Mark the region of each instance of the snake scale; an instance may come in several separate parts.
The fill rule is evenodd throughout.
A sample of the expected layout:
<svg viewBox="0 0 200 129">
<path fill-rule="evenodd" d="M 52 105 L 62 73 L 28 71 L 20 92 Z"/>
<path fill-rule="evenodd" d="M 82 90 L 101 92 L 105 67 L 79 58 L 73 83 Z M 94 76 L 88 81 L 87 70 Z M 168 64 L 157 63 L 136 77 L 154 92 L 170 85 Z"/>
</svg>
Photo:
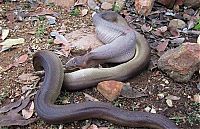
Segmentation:
<svg viewBox="0 0 200 129">
<path fill-rule="evenodd" d="M 123 81 L 136 75 L 143 70 L 146 65 L 148 64 L 150 56 L 150 50 L 149 46 L 144 37 L 137 32 L 129 28 L 127 24 L 123 20 L 121 16 L 113 12 L 101 13 L 93 15 L 93 21 L 96 28 L 97 37 L 102 41 L 107 44 L 112 44 L 117 40 L 122 42 L 121 36 L 124 36 L 124 38 L 130 39 L 133 47 L 137 49 L 127 48 L 129 59 L 126 63 L 121 57 L 119 62 L 125 62 L 118 65 L 110 68 L 89 68 L 83 69 L 69 73 L 64 73 L 63 67 L 61 61 L 56 55 L 49 51 L 43 50 L 36 52 L 33 57 L 33 65 L 36 70 L 44 70 L 45 74 L 43 83 L 35 97 L 35 108 L 37 113 L 40 118 L 49 123 L 54 124 L 71 122 L 79 120 L 89 119 L 93 118 L 104 119 L 117 124 L 125 126 L 134 127 L 149 127 L 159 129 L 177 129 L 176 125 L 163 115 L 147 113 L 148 112 L 138 112 L 128 111 L 115 107 L 108 103 L 100 102 L 86 102 L 75 104 L 62 105 L 58 105 L 54 104 L 57 98 L 60 93 L 62 87 L 70 91 L 79 90 L 94 86 L 100 81 L 109 80 L 116 80 Z M 85 58 L 82 63 L 88 63 L 89 58 Z M 111 62 L 114 61 L 115 63 L 117 58 L 113 56 L 114 60 L 110 58 Z M 100 59 L 103 63 L 110 59 L 104 60 L 100 56 Z M 129 34 L 133 34 L 131 39 Z M 99 58 L 97 54 L 95 58 Z M 121 53 L 117 53 L 121 56 Z M 127 40 L 125 40 L 126 45 Z M 132 54 L 129 52 L 132 51 Z M 94 58 L 90 59 L 93 60 Z"/>
</svg>

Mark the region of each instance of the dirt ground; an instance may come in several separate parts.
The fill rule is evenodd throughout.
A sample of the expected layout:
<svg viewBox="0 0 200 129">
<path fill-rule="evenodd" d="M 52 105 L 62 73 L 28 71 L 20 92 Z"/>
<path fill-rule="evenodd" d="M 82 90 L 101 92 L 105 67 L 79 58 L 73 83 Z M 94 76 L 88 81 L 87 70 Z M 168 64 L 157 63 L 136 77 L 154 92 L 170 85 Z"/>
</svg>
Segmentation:
<svg viewBox="0 0 200 129">
<path fill-rule="evenodd" d="M 6 38 L 17 38 L 21 37 L 25 39 L 25 44 L 13 47 L 7 51 L 0 53 L 0 66 L 4 68 L 13 63 L 16 58 L 24 54 L 28 54 L 29 58 L 26 62 L 21 64 L 17 67 L 14 67 L 5 72 L 0 73 L 0 107 L 1 107 L 9 103 L 12 99 L 16 100 L 19 99 L 22 93 L 21 88 L 25 85 L 18 82 L 18 76 L 24 73 L 32 73 L 34 70 L 32 66 L 32 56 L 30 51 L 35 51 L 41 49 L 55 50 L 55 49 L 59 50 L 60 46 L 48 42 L 52 39 L 49 34 L 52 30 L 56 30 L 60 28 L 63 23 L 66 27 L 67 33 L 82 27 L 87 27 L 92 25 L 91 16 L 91 12 L 85 16 L 72 16 L 63 9 L 64 8 L 49 5 L 49 6 L 40 5 L 41 8 L 49 8 L 58 13 L 59 13 L 57 24 L 53 26 L 47 25 L 46 20 L 42 21 L 33 21 L 26 19 L 22 21 L 14 21 L 11 25 L 8 21 L 6 14 L 12 11 L 18 7 L 28 10 L 28 12 L 35 11 L 34 8 L 28 7 L 26 2 L 14 3 L 7 2 L 9 3 L 0 4 L 0 25 L 1 27 L 10 29 L 10 35 Z M 196 129 L 200 128 L 198 115 L 200 114 L 200 104 L 192 101 L 191 97 L 200 92 L 197 88 L 200 78 L 197 72 L 195 73 L 191 80 L 187 83 L 178 83 L 167 77 L 165 73 L 152 66 L 153 62 L 159 58 L 157 51 L 152 48 L 159 39 L 155 39 L 151 37 L 151 34 L 145 33 L 144 35 L 152 47 L 150 67 L 139 75 L 125 82 L 130 82 L 131 86 L 135 87 L 138 91 L 145 91 L 149 96 L 133 99 L 129 99 L 120 97 L 112 103 L 116 106 L 131 111 L 143 111 L 147 107 L 154 107 L 158 113 L 166 116 L 177 124 L 181 129 Z M 84 101 L 84 97 L 83 92 L 88 94 L 102 101 L 107 102 L 105 98 L 94 88 L 87 89 L 80 92 L 68 93 L 63 92 L 60 98 L 61 100 L 67 98 L 72 102 L 80 102 Z M 116 125 L 103 120 L 97 120 L 93 119 L 91 120 L 77 121 L 63 125 L 64 129 L 78 129 L 91 122 L 91 123 L 101 127 L 109 127 L 109 129 L 120 128 L 120 129 L 127 128 Z M 4 127 L 12 129 L 19 128 L 39 129 L 45 128 L 54 129 L 61 128 L 63 126 L 58 125 L 51 125 L 46 123 L 39 119 L 39 120 L 34 123 L 22 127 L 18 126 Z M 164 98 L 160 99 L 157 95 L 161 93 L 167 96 L 168 95 L 172 95 L 180 97 L 178 101 L 173 101 L 173 107 L 168 106 Z M 158 14 L 146 18 L 146 22 L 151 24 L 151 19 L 155 19 L 159 15 L 159 20 L 163 20 L 160 26 L 166 25 L 168 21 L 164 21 L 166 17 L 160 16 L 164 14 Z M 130 23 L 141 33 L 144 33 L 137 27 L 144 23 L 144 20 L 138 21 L 134 20 Z M 41 24 L 45 24 L 45 29 L 41 36 L 36 35 L 38 29 Z M 192 35 L 187 35 L 189 41 L 193 42 L 196 37 Z M 132 11 L 129 7 L 132 3 L 129 3 L 129 6 L 127 4 L 127 10 Z M 132 19 L 138 18 L 140 16 L 132 15 Z M 154 8 L 164 8 L 164 7 L 159 5 Z M 63 59 L 66 57 L 61 57 L 65 63 L 67 59 Z M 173 19 L 169 15 L 166 19 Z"/>
</svg>

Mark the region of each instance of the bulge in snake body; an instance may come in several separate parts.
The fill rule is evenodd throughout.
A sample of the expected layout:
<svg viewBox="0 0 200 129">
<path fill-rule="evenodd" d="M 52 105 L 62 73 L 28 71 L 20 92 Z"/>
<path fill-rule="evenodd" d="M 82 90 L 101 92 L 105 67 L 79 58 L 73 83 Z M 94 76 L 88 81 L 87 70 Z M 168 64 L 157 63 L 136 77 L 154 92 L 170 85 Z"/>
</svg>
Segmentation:
<svg viewBox="0 0 200 129">
<path fill-rule="evenodd" d="M 118 22 L 110 22 L 112 21 L 116 21 L 119 14 L 115 14 L 111 15 L 113 13 L 109 13 L 103 14 L 105 13 L 100 13 L 98 14 L 94 14 L 93 16 L 93 20 L 95 27 L 96 35 L 100 41 L 101 41 L 106 45 L 103 45 L 93 50 L 87 54 L 81 57 L 79 56 L 75 57 L 71 59 L 66 63 L 66 67 L 74 66 L 78 65 L 79 66 L 84 66 L 88 64 L 89 62 L 93 61 L 94 64 L 115 63 L 120 63 L 125 62 L 133 58 L 133 57 L 135 53 L 136 40 L 135 33 L 129 26 L 122 25 L 117 23 Z M 111 21 L 107 21 L 109 16 L 114 18 L 110 18 Z M 104 19 L 104 17 L 107 18 L 107 19 Z"/>
</svg>

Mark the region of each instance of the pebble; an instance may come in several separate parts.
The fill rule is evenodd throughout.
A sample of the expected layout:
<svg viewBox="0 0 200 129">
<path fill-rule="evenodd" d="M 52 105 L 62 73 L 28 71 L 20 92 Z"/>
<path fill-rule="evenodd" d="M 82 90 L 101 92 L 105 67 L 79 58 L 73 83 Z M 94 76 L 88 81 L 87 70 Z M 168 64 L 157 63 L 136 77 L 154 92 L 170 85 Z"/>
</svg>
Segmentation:
<svg viewBox="0 0 200 129">
<path fill-rule="evenodd" d="M 172 20 L 171 20 L 168 26 L 168 27 L 179 28 L 177 29 L 182 29 L 186 27 L 186 23 L 183 21 L 179 19 L 174 19 Z"/>
<path fill-rule="evenodd" d="M 120 94 L 123 87 L 123 83 L 118 81 L 111 80 L 109 81 L 105 81 L 101 82 L 97 85 L 97 89 L 107 100 L 112 101 L 116 99 Z"/>
<path fill-rule="evenodd" d="M 113 4 L 107 2 L 103 2 L 101 6 L 102 9 L 107 10 L 112 9 Z"/>
</svg>

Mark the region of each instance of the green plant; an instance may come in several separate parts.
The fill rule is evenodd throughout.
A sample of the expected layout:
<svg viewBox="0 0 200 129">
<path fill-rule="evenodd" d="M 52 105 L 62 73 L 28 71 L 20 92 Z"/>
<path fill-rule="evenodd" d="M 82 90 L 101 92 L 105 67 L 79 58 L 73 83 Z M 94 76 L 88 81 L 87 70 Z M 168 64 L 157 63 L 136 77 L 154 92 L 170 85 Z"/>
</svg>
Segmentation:
<svg viewBox="0 0 200 129">
<path fill-rule="evenodd" d="M 191 105 L 193 109 L 193 111 L 189 113 L 188 112 L 187 120 L 190 124 L 191 125 L 195 124 L 196 123 L 200 123 L 200 103 L 194 102 L 195 103 L 191 103 Z"/>
<path fill-rule="evenodd" d="M 44 16 L 40 16 L 38 17 L 39 21 L 39 25 L 36 31 L 36 36 L 38 37 L 42 37 L 45 33 L 46 29 L 45 22 L 45 17 Z"/>
<path fill-rule="evenodd" d="M 181 123 L 182 118 L 178 116 L 175 116 L 174 119 L 175 123 L 177 124 Z"/>
<path fill-rule="evenodd" d="M 115 3 L 112 8 L 112 10 L 116 12 L 120 12 L 121 10 L 121 6 L 120 8 L 119 4 Z"/>
<path fill-rule="evenodd" d="M 44 35 L 45 31 L 45 25 L 44 24 L 40 24 L 38 28 L 37 27 L 36 36 L 40 37 Z"/>
<path fill-rule="evenodd" d="M 40 16 L 38 17 L 39 21 L 43 21 L 42 22 L 46 19 L 45 18 L 44 16 Z"/>
<path fill-rule="evenodd" d="M 197 23 L 194 27 L 195 30 L 200 30 L 200 19 L 198 19 Z"/>
<path fill-rule="evenodd" d="M 80 14 L 80 10 L 78 8 L 74 8 L 70 13 L 71 16 L 78 16 Z"/>
<path fill-rule="evenodd" d="M 48 39 L 47 42 L 49 44 L 53 44 L 54 40 L 52 39 Z"/>
</svg>

